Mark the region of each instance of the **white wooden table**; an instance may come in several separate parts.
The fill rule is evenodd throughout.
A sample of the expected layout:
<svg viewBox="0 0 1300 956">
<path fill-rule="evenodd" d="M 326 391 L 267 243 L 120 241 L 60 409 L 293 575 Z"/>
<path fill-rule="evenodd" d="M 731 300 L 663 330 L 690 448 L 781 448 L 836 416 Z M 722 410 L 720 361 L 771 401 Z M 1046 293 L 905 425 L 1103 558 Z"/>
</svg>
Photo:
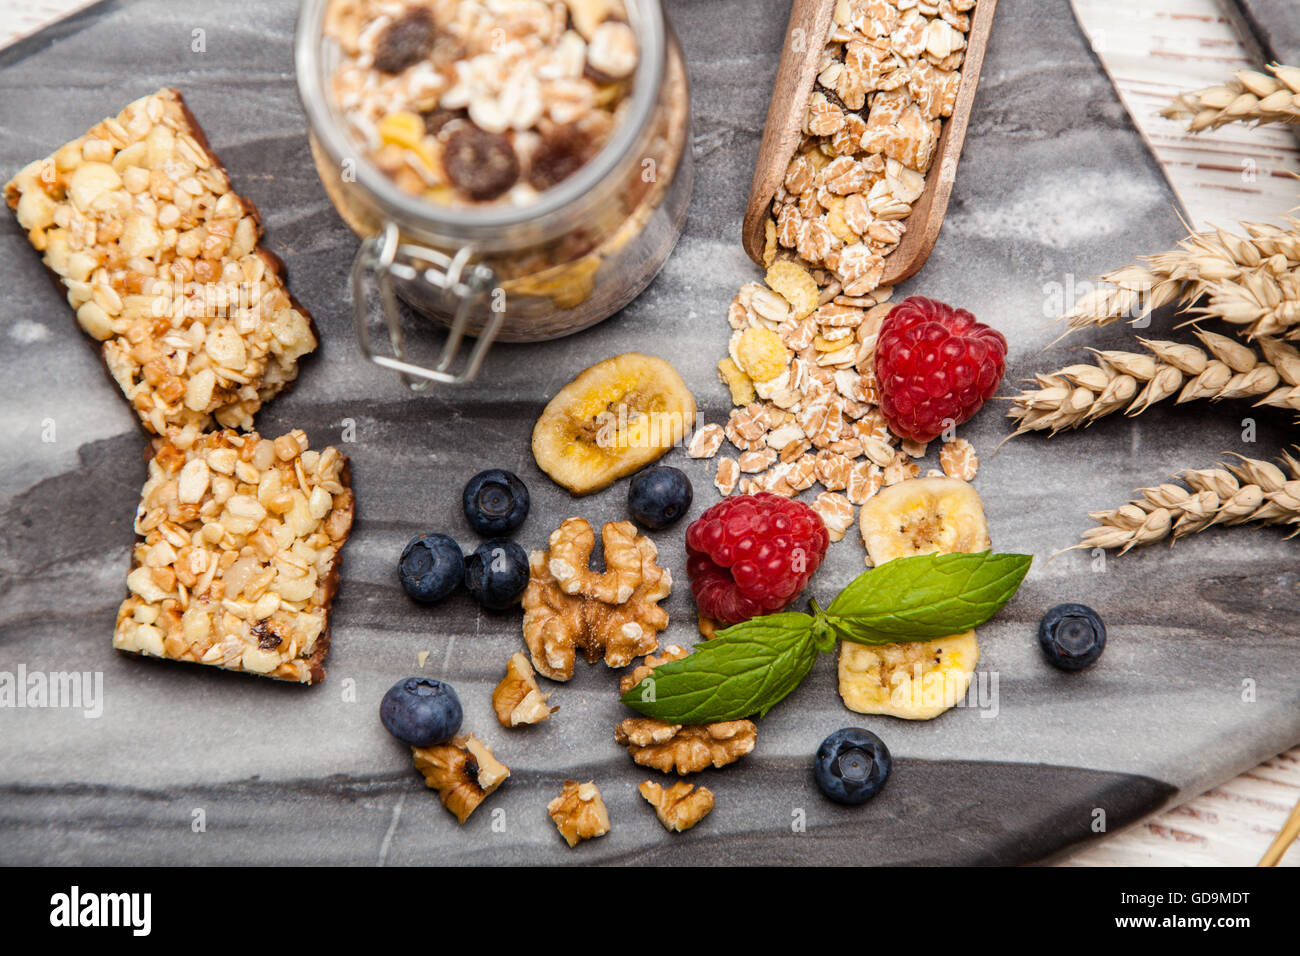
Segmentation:
<svg viewBox="0 0 1300 956">
<path fill-rule="evenodd" d="M 1211 0 L 1163 0 L 1159 3 L 1135 4 L 1130 0 L 1078 0 L 1090 22 L 1103 24 L 1093 38 L 1113 56 L 1112 73 L 1131 112 L 1151 117 L 1147 137 L 1198 228 L 1211 224 L 1228 225 L 1238 219 L 1272 219 L 1298 203 L 1296 183 L 1284 175 L 1285 170 L 1300 170 L 1295 141 L 1284 131 L 1230 127 L 1192 139 L 1177 124 L 1154 116 L 1174 93 L 1220 83 L 1231 71 L 1251 65 Z M 1300 795 L 1300 750 L 1299 746 L 1177 808 L 1076 854 L 1065 865 L 1092 866 L 1141 865 L 1180 866 L 1256 864 Z M 89 5 L 92 0 L 0 0 L 0 49 L 75 10 Z M 1293 848 L 1280 865 L 1300 867 L 1300 848 Z"/>
</svg>

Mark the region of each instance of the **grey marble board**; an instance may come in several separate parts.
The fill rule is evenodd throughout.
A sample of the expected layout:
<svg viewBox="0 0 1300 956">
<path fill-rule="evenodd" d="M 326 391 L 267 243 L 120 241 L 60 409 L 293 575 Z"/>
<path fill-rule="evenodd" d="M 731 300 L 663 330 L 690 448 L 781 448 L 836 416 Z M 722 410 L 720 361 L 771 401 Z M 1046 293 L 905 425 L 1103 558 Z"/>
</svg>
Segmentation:
<svg viewBox="0 0 1300 956">
<path fill-rule="evenodd" d="M 396 583 L 396 555 L 414 532 L 445 529 L 469 549 L 477 543 L 459 512 L 459 486 L 484 466 L 514 468 L 529 483 L 535 504 L 519 540 L 534 548 L 570 514 L 601 521 L 623 517 L 625 485 L 579 501 L 549 483 L 529 457 L 529 428 L 546 399 L 593 358 L 638 349 L 672 359 L 697 394 L 706 421 L 724 420 L 729 403 L 712 367 L 726 347 L 726 303 L 757 272 L 739 247 L 739 225 L 788 9 L 780 0 L 669 0 L 693 80 L 697 183 L 684 236 L 660 277 L 625 311 L 587 333 L 547 344 L 495 347 L 476 385 L 414 396 L 357 355 L 343 277 L 358 242 L 335 215 L 312 169 L 290 66 L 294 3 L 105 2 L 0 54 L 0 175 L 7 176 L 140 95 L 167 84 L 180 87 L 240 189 L 262 208 L 270 246 L 287 261 L 292 289 L 315 314 L 324 341 L 294 389 L 259 415 L 264 434 L 304 426 L 315 445 L 339 441 L 348 422 L 359 517 L 345 559 L 327 682 L 312 689 L 114 653 L 109 641 L 132 541 L 131 519 L 145 471 L 142 433 L 14 222 L 0 216 L 0 402 L 0 671 L 88 671 L 103 674 L 103 715 L 93 719 L 71 709 L 0 709 L 0 863 L 1016 863 L 1044 860 L 1094 838 L 1099 809 L 1110 833 L 1300 742 L 1300 662 L 1296 545 L 1274 529 L 1225 529 L 1096 564 L 1080 551 L 1045 561 L 1087 526 L 1086 510 L 1121 503 L 1133 489 L 1231 450 L 1267 457 L 1293 436 L 1288 418 L 1233 404 L 1158 409 L 1053 439 L 1021 438 L 990 454 L 1010 429 L 993 406 L 964 429 L 984 459 L 978 478 L 996 547 L 1039 556 L 1021 592 L 980 634 L 986 707 L 958 708 L 927 724 L 853 715 L 839 705 L 832 657 L 761 723 L 757 750 L 738 765 L 703 775 L 718 807 L 695 831 L 670 837 L 634 789 L 646 776 L 611 739 L 622 711 L 609 671 L 585 665 L 552 699 L 563 708 L 547 725 L 507 733 L 491 717 L 488 695 L 520 641 L 518 614 L 481 614 L 464 594 L 435 609 L 413 606 Z M 903 289 L 960 304 L 1010 338 L 1008 381 L 1071 361 L 1082 344 L 1124 346 L 1134 333 L 1123 325 L 1052 346 L 1058 297 L 1099 272 L 1171 245 L 1182 233 L 1169 192 L 1076 28 L 1065 0 L 1002 0 L 948 217 L 929 265 Z M 377 721 L 377 702 L 391 682 L 416 672 L 419 651 L 431 652 L 422 672 L 452 680 L 466 706 L 466 726 L 491 742 L 514 774 L 488 805 L 459 829 Z M 895 753 L 895 771 L 882 796 L 855 811 L 825 802 L 810 781 L 810 758 L 823 735 L 846 724 L 876 730 Z M 1066 599 L 1093 604 L 1109 622 L 1110 648 L 1092 671 L 1067 677 L 1045 664 L 1033 636 L 1043 610 Z M 614 821 L 609 836 L 568 851 L 544 811 L 566 777 L 599 782 Z M 862 569 L 862 547 L 853 535 L 835 547 L 810 589 L 824 602 Z M 668 642 L 695 640 L 693 607 L 684 583 L 670 596 Z M 677 452 L 667 459 L 693 476 L 697 512 L 715 499 L 709 466 Z M 681 530 L 655 535 L 665 561 L 685 581 Z M 1257 443 L 1242 443 L 1245 416 L 1258 419 Z M 190 52 L 193 30 L 205 30 L 206 53 Z"/>
<path fill-rule="evenodd" d="M 1225 10 L 1248 38 L 1257 46 L 1260 59 L 1265 63 L 1277 62 L 1293 65 L 1300 61 L 1300 3 L 1295 0 L 1226 0 Z"/>
</svg>

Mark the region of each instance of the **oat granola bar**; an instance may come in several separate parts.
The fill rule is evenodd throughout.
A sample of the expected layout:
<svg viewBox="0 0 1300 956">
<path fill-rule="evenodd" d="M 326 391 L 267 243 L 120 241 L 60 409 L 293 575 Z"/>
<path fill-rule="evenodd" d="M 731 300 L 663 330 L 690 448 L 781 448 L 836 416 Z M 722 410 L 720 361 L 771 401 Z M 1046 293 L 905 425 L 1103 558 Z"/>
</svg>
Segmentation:
<svg viewBox="0 0 1300 956">
<path fill-rule="evenodd" d="M 232 190 L 227 176 L 177 90 L 165 89 L 129 104 L 117 117 L 106 119 L 44 159 L 29 164 L 4 186 L 5 198 L 31 242 L 62 287 L 82 329 L 100 343 L 107 368 L 149 431 L 161 435 L 173 426 L 250 428 L 256 410 L 296 379 L 298 359 L 318 345 L 311 317 L 286 290 L 280 259 L 260 246 L 261 222 L 256 208 Z"/>
<path fill-rule="evenodd" d="M 347 458 L 332 447 L 313 451 L 300 429 L 272 440 L 225 430 L 202 434 L 191 425 L 157 441 L 135 521 L 137 539 L 127 580 L 129 594 L 118 611 L 112 646 L 120 650 L 242 671 L 308 684 L 322 681 L 329 644 L 329 614 L 339 581 L 340 554 L 352 524 L 354 504 Z"/>
</svg>

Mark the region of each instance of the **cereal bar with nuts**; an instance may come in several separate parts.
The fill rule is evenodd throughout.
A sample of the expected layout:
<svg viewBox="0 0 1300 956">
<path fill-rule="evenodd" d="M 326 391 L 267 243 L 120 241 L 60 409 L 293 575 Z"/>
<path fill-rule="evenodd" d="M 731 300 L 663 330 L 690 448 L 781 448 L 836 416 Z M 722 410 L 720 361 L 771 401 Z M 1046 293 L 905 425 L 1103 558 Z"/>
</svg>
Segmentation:
<svg viewBox="0 0 1300 956">
<path fill-rule="evenodd" d="M 310 315 L 286 290 L 283 263 L 259 244 L 261 225 L 257 208 L 234 192 L 226 174 L 178 91 L 167 88 L 137 100 L 45 158 L 29 164 L 4 186 L 5 198 L 30 241 L 64 291 L 82 329 L 100 343 L 105 364 L 147 430 L 162 436 L 173 426 L 250 428 L 257 409 L 297 378 L 299 357 L 316 349 L 317 338 Z"/>
<path fill-rule="evenodd" d="M 112 646 L 122 651 L 203 664 L 307 684 L 323 681 L 332 601 L 338 588 L 341 553 L 352 525 L 354 506 L 348 459 L 332 447 L 309 451 L 306 435 L 299 429 L 273 440 L 227 430 L 201 434 L 193 424 L 157 440 L 134 525 L 138 535 L 126 584 L 130 592 L 118 611 Z"/>
</svg>

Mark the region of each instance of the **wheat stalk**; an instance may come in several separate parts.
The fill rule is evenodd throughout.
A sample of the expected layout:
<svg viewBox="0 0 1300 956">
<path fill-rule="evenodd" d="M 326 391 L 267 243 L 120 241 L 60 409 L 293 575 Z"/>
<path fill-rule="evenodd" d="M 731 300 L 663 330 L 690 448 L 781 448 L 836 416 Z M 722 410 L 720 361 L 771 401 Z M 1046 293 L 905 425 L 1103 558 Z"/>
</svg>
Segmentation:
<svg viewBox="0 0 1300 956">
<path fill-rule="evenodd" d="M 1236 525 L 1251 522 L 1300 525 L 1300 462 L 1285 451 L 1280 459 L 1286 470 L 1271 462 L 1234 455 L 1241 460 L 1214 468 L 1182 471 L 1176 475 L 1187 487 L 1170 483 L 1138 490 L 1139 497 L 1116 509 L 1088 513 L 1097 525 L 1084 533 L 1081 542 L 1068 549 L 1119 548 L 1121 553 L 1168 538 L 1178 539 L 1216 525 Z M 1300 527 L 1292 534 L 1300 534 Z"/>
<path fill-rule="evenodd" d="M 1199 399 L 1217 400 L 1263 396 L 1257 404 L 1300 411 L 1300 350 L 1273 338 L 1259 339 L 1263 355 L 1227 336 L 1197 329 L 1195 333 L 1206 348 L 1169 341 L 1138 339 L 1148 353 L 1090 349 L 1098 361 L 1094 364 L 1074 364 L 1051 373 L 1034 376 L 1037 388 L 1025 390 L 1011 398 L 1013 407 L 1006 414 L 1017 422 L 1016 436 L 1032 431 L 1056 432 L 1083 426 L 1122 409 L 1131 417 L 1175 395 L 1178 404 Z"/>
<path fill-rule="evenodd" d="M 1162 111 L 1162 115 L 1174 119 L 1188 119 L 1188 131 L 1195 132 L 1216 128 L 1234 122 L 1262 124 L 1269 123 L 1300 123 L 1300 68 L 1274 64 L 1268 67 L 1273 76 L 1251 70 L 1238 71 L 1226 84 L 1179 95 Z"/>
<path fill-rule="evenodd" d="M 1239 222 L 1245 236 L 1221 229 L 1188 235 L 1174 250 L 1140 258 L 1143 264 L 1132 264 L 1099 277 L 1105 285 L 1081 297 L 1059 320 L 1067 323 L 1068 331 L 1087 327 L 1104 326 L 1126 317 L 1133 323 L 1177 299 L 1184 309 L 1206 296 L 1206 304 L 1190 312 L 1215 317 L 1240 328 L 1247 337 L 1280 334 L 1300 339 L 1300 279 L 1295 271 L 1300 267 L 1300 220 L 1286 218 L 1286 227 L 1265 223 Z"/>
</svg>

